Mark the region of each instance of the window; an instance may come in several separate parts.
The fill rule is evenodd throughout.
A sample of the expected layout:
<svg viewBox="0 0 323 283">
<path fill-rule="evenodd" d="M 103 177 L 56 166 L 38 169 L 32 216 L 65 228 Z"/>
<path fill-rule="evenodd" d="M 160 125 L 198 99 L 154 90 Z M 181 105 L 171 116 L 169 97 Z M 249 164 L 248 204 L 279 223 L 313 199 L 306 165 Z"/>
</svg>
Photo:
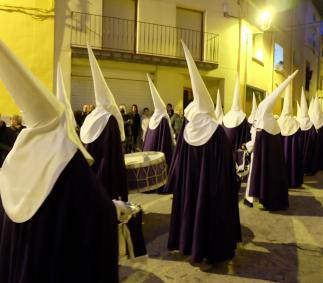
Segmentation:
<svg viewBox="0 0 323 283">
<path fill-rule="evenodd" d="M 203 60 L 202 56 L 203 38 L 203 12 L 187 9 L 176 7 L 176 20 L 178 44 L 177 52 L 182 56 L 184 56 L 180 42 L 181 38 L 189 48 L 194 59 L 199 60 Z"/>
<path fill-rule="evenodd" d="M 263 33 L 255 33 L 257 34 L 253 34 L 253 50 L 252 48 L 253 56 L 252 54 L 254 60 L 255 58 L 256 60 L 261 62 L 262 63 L 264 58 L 263 53 Z"/>
<path fill-rule="evenodd" d="M 284 51 L 282 46 L 281 46 L 277 43 L 275 43 L 274 50 L 274 69 L 278 71 L 283 71 L 284 67 Z"/>
</svg>

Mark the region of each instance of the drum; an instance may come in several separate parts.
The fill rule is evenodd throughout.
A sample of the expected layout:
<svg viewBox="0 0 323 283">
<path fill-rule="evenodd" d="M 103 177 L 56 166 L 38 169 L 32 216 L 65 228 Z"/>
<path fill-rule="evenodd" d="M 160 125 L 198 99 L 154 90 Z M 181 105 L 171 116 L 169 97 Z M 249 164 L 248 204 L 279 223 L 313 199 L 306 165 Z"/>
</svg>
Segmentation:
<svg viewBox="0 0 323 283">
<path fill-rule="evenodd" d="M 160 152 L 146 151 L 148 152 L 140 152 L 125 154 L 125 163 L 127 171 L 128 190 L 136 190 L 140 192 L 143 192 L 159 188 L 166 184 L 167 178 L 167 166 L 164 153 Z"/>
</svg>

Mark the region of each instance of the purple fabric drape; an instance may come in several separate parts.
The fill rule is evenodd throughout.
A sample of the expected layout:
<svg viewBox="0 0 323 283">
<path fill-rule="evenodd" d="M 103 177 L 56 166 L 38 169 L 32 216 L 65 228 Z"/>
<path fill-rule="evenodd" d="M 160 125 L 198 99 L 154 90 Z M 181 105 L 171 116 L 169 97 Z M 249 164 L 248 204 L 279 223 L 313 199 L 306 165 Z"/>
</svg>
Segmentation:
<svg viewBox="0 0 323 283">
<path fill-rule="evenodd" d="M 223 127 L 230 143 L 233 151 L 235 151 L 240 148 L 242 144 L 247 142 L 251 139 L 250 130 L 250 125 L 247 120 L 246 118 L 239 126 L 232 128 L 228 128 L 223 125 Z"/>
<path fill-rule="evenodd" d="M 127 178 L 123 153 L 120 133 L 117 121 L 113 115 L 111 115 L 105 128 L 98 138 L 93 142 L 86 146 L 87 150 L 91 154 L 95 161 L 91 168 L 99 179 L 109 195 L 113 199 L 118 199 L 120 196 L 123 201 L 128 201 Z"/>
<path fill-rule="evenodd" d="M 290 136 L 283 136 L 284 158 L 286 166 L 287 171 L 288 183 L 288 188 L 296 188 L 301 186 L 303 182 L 303 177 L 304 173 L 302 143 L 302 134 L 300 128 L 296 133 Z"/>
<path fill-rule="evenodd" d="M 269 134 L 264 129 L 256 133 L 256 137 L 253 154 L 253 162 L 250 179 L 250 190 L 249 195 L 258 198 L 260 202 L 266 209 L 274 211 L 275 210 L 280 210 L 287 209 L 289 205 L 288 196 L 288 186 L 287 171 L 284 159 L 283 141 L 281 134 L 273 135 Z"/>
<path fill-rule="evenodd" d="M 319 164 L 319 150 L 318 135 L 316 130 L 314 126 L 312 126 L 309 130 L 303 131 L 301 132 L 302 140 L 303 157 L 304 163 L 304 173 L 308 175 L 315 175 L 318 170 Z"/>
<path fill-rule="evenodd" d="M 206 258 L 209 262 L 225 260 L 233 257 L 236 249 L 236 244 L 241 238 L 238 204 L 237 184 L 234 164 L 232 156 L 232 151 L 223 129 L 220 125 L 209 141 L 205 144 L 201 146 L 192 146 L 186 143 L 183 137 L 183 132 L 185 125 L 183 125 L 178 140 L 169 175 L 166 191 L 174 190 L 168 246 L 168 250 L 177 250 L 186 255 L 192 255 L 192 262 L 199 262 Z"/>
<path fill-rule="evenodd" d="M 172 156 L 172 150 L 173 150 L 171 133 L 168 121 L 166 118 L 162 118 L 161 122 L 160 123 L 156 129 L 149 129 L 149 127 L 148 127 L 147 131 L 143 145 L 143 151 L 156 151 L 163 152 L 165 155 L 166 162 L 169 168 L 171 162 Z"/>
<path fill-rule="evenodd" d="M 114 205 L 94 175 L 81 153 L 77 152 L 62 172 L 51 192 L 34 216 L 29 220 L 23 223 L 14 223 L 8 217 L 0 203 L 0 283 L 33 283 L 37 282 L 56 283 L 67 283 L 76 282 L 89 283 L 118 282 L 118 244 L 117 219 Z"/>
</svg>

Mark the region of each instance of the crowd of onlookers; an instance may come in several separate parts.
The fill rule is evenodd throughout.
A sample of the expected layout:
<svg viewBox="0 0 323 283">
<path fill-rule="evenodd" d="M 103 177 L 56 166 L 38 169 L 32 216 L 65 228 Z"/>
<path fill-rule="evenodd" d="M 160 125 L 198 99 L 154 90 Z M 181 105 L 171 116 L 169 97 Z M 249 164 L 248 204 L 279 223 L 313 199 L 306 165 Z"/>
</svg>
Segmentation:
<svg viewBox="0 0 323 283">
<path fill-rule="evenodd" d="M 125 104 L 119 105 L 119 109 L 122 115 L 124 123 L 125 136 L 125 140 L 123 143 L 123 149 L 124 153 L 128 153 L 140 151 L 148 128 L 150 116 L 152 114 L 148 107 L 144 107 L 140 116 L 138 106 L 134 103 L 129 110 Z M 181 113 L 175 113 L 172 104 L 167 104 L 167 110 L 175 136 L 177 136 L 179 132 L 183 122 L 183 118 Z M 78 125 L 79 129 L 83 123 L 86 116 L 94 109 L 94 105 L 84 105 L 82 111 L 74 111 L 76 121 Z"/>
<path fill-rule="evenodd" d="M 22 119 L 21 116 L 17 115 L 13 115 L 9 120 L 9 124 L 8 127 L 5 121 L 1 119 L 0 122 L 0 166 L 1 168 L 3 162 L 13 145 L 18 135 L 23 128 L 25 128 L 22 123 Z"/>
<path fill-rule="evenodd" d="M 129 110 L 128 110 L 126 105 L 122 104 L 118 106 L 123 118 L 126 139 L 123 143 L 123 147 L 124 153 L 128 153 L 140 151 L 148 128 L 150 116 L 152 114 L 148 107 L 144 107 L 140 116 L 137 104 L 133 104 Z M 23 128 L 22 117 L 18 115 L 13 115 L 9 120 L 9 126 L 5 121 L 0 119 L 0 168 L 6 156 L 12 147 L 18 135 Z M 167 104 L 167 111 L 175 137 L 177 137 L 183 122 L 183 117 L 182 113 L 175 113 L 172 104 Z M 87 103 L 82 110 L 78 110 L 74 111 L 75 118 L 77 125 L 77 129 L 78 133 L 87 115 L 91 113 L 96 106 Z"/>
</svg>

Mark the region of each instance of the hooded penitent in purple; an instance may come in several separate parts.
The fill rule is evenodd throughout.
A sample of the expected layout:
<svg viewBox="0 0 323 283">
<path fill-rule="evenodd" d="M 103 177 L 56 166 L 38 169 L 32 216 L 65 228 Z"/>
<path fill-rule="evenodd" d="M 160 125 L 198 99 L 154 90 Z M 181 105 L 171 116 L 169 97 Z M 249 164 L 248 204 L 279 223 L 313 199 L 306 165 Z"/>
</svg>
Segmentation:
<svg viewBox="0 0 323 283">
<path fill-rule="evenodd" d="M 297 71 L 290 76 L 267 97 L 259 104 L 256 120 L 254 126 L 256 130 L 253 148 L 252 164 L 249 175 L 246 193 L 246 198 L 250 201 L 257 197 L 266 209 L 271 210 L 280 210 L 288 208 L 289 204 L 288 199 L 288 184 L 287 173 L 284 158 L 283 143 L 279 125 L 273 115 L 273 108 L 281 93 L 295 76 Z"/>
<path fill-rule="evenodd" d="M 308 112 L 308 108 L 304 91 L 302 87 L 301 101 L 301 105 L 298 109 L 297 118 L 300 124 L 301 132 L 302 147 L 303 159 L 304 173 L 308 175 L 314 175 L 318 171 L 319 153 L 318 135 L 313 123 L 310 119 Z"/>
<path fill-rule="evenodd" d="M 303 163 L 302 140 L 301 131 L 299 123 L 293 114 L 291 85 L 290 87 L 290 83 L 286 88 L 285 92 L 283 108 L 280 116 L 277 121 L 280 127 L 282 138 L 283 138 L 284 156 L 287 172 L 288 181 L 288 185 L 290 188 L 301 187 L 303 180 L 304 171 L 303 170 Z"/>
<path fill-rule="evenodd" d="M 147 75 L 155 110 L 154 109 L 154 113 L 150 119 L 146 135 L 144 140 L 143 147 L 143 151 L 156 151 L 163 152 L 165 155 L 167 165 L 169 166 L 171 161 L 172 155 L 173 146 L 175 143 L 168 115 L 165 104 L 161 98 L 149 75 Z"/>
<path fill-rule="evenodd" d="M 77 137 L 72 120 L 62 104 L 54 96 L 0 41 L 0 78 L 4 83 L 20 109 L 24 111 L 27 128 L 21 131 L 15 144 L 5 160 L 0 173 L 1 195 L 0 216 L 0 283 L 65 282 L 118 282 L 118 242 L 116 210 L 111 200 L 97 180 L 86 161 L 91 159 Z"/>
<path fill-rule="evenodd" d="M 183 44 L 192 84 L 194 100 L 185 110 L 185 121 L 179 136 L 177 146 L 173 157 L 166 189 L 171 188 L 174 192 L 168 246 L 169 250 L 178 250 L 182 253 L 191 256 L 193 262 L 199 262 L 205 259 L 211 262 L 225 260 L 233 257 L 235 252 L 237 242 L 241 240 L 236 177 L 231 147 L 228 143 L 225 133 L 222 127 L 218 125 L 214 118 L 213 103 L 187 47 Z"/>
<path fill-rule="evenodd" d="M 317 94 L 313 102 L 311 115 L 312 121 L 317 132 L 318 154 L 318 170 L 323 170 L 323 117 L 320 105 L 318 99 Z"/>
<path fill-rule="evenodd" d="M 122 145 L 121 140 L 124 139 L 124 131 L 123 120 L 120 112 L 112 94 L 105 80 L 91 48 L 88 47 L 89 56 L 94 85 L 96 103 L 96 107 L 86 118 L 81 128 L 80 135 L 82 141 L 86 146 L 88 151 L 93 157 L 95 161 L 92 167 L 93 170 L 112 199 L 121 199 L 127 202 L 128 198 L 126 171 L 122 149 Z"/>
<path fill-rule="evenodd" d="M 232 147 L 232 150 L 235 151 L 240 148 L 241 148 L 242 144 L 248 142 L 250 139 L 250 126 L 247 119 L 246 120 L 246 115 L 243 111 L 241 106 L 240 93 L 240 84 L 239 73 L 237 76 L 232 105 L 230 111 L 224 115 L 223 120 L 223 126 Z"/>
</svg>

